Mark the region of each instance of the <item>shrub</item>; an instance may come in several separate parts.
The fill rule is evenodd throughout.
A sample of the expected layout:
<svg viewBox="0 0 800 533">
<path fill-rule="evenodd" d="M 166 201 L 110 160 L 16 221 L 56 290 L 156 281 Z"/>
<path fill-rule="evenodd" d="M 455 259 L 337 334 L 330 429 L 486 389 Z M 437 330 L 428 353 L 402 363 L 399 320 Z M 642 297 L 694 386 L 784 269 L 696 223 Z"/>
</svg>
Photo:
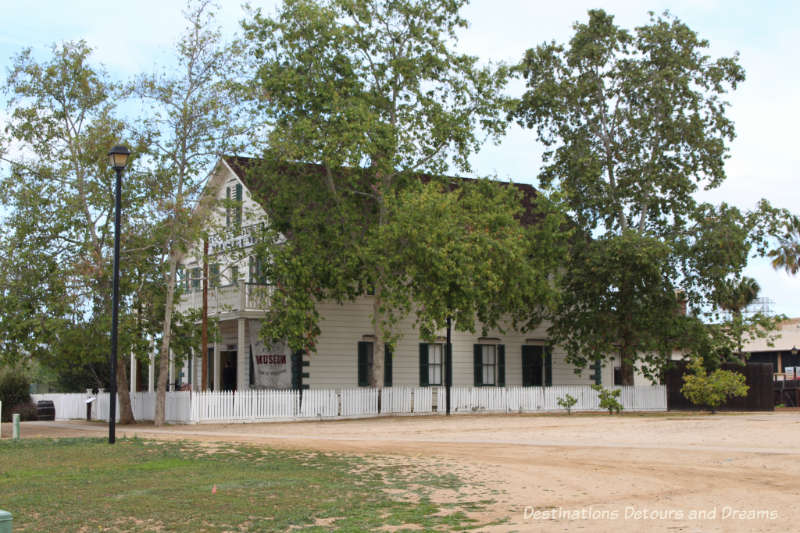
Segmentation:
<svg viewBox="0 0 800 533">
<path fill-rule="evenodd" d="M 573 397 L 569 394 L 562 397 L 557 399 L 557 404 L 561 407 L 567 410 L 568 415 L 571 414 L 571 410 L 573 406 L 577 403 L 577 399 Z"/>
<path fill-rule="evenodd" d="M 19 405 L 30 403 L 31 399 L 29 394 L 30 386 L 28 378 L 19 372 L 11 371 L 0 374 L 0 402 L 2 402 L 2 414 L 0 417 L 5 422 L 11 421 L 11 416 L 12 410 Z"/>
<path fill-rule="evenodd" d="M 724 403 L 731 397 L 741 397 L 746 395 L 749 389 L 745 382 L 745 376 L 737 372 L 719 369 L 715 370 L 709 374 L 704 367 L 700 358 L 694 358 L 689 365 L 690 373 L 685 374 L 683 378 L 684 384 L 681 389 L 682 395 L 695 405 L 709 408 L 713 414 L 718 407 Z"/>
<path fill-rule="evenodd" d="M 621 389 L 616 389 L 612 390 L 603 388 L 601 385 L 592 385 L 592 389 L 599 393 L 600 405 L 601 408 L 607 409 L 610 415 L 614 412 L 618 413 L 624 408 L 618 399 L 621 393 Z"/>
</svg>

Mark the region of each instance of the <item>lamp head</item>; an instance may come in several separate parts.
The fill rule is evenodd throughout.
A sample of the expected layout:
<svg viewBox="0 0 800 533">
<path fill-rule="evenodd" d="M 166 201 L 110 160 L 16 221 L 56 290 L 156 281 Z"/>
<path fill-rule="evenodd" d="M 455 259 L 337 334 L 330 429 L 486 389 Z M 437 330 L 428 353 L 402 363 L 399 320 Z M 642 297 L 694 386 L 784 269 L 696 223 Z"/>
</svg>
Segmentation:
<svg viewBox="0 0 800 533">
<path fill-rule="evenodd" d="M 122 145 L 117 145 L 110 150 L 108 154 L 112 168 L 117 171 L 121 171 L 125 168 L 130 152 L 126 146 Z"/>
</svg>

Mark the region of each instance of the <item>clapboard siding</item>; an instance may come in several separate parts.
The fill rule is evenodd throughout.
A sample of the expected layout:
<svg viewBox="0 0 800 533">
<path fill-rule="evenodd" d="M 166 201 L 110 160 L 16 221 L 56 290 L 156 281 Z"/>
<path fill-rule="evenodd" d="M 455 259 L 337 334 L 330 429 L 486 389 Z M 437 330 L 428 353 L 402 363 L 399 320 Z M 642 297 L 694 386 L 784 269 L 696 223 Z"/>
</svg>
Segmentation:
<svg viewBox="0 0 800 533">
<path fill-rule="evenodd" d="M 305 381 L 311 388 L 352 387 L 357 385 L 357 343 L 374 332 L 371 321 L 372 299 L 365 297 L 353 302 L 340 305 L 333 303 L 321 303 L 318 307 L 321 318 L 321 332 L 317 345 L 317 351 L 310 356 L 309 377 Z M 419 386 L 419 344 L 421 340 L 413 327 L 413 317 L 408 317 L 400 323 L 398 328 L 402 335 L 393 354 L 393 386 Z M 499 344 L 505 344 L 506 386 L 522 386 L 522 347 L 528 339 L 546 339 L 546 324 L 542 324 L 534 331 L 525 333 L 507 332 L 503 334 L 497 331 L 487 333 L 487 337 L 500 339 Z M 453 385 L 458 386 L 473 386 L 473 345 L 478 342 L 478 335 L 467 332 L 453 331 Z M 584 371 L 583 375 L 576 375 L 572 367 L 566 363 L 564 351 L 556 347 L 553 351 L 553 384 L 573 385 L 592 384 L 591 371 Z M 603 369 L 603 384 L 613 384 L 613 371 L 609 366 Z M 444 337 L 446 331 L 440 331 L 437 335 Z"/>
</svg>

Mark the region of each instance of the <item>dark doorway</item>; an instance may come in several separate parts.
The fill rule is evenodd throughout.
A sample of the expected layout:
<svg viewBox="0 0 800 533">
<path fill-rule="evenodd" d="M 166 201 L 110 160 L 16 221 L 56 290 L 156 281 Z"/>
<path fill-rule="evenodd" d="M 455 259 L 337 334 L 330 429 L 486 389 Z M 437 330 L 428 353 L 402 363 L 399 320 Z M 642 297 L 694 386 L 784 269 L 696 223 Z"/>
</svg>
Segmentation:
<svg viewBox="0 0 800 533">
<path fill-rule="evenodd" d="M 544 360 L 544 346 L 523 345 L 522 348 L 522 384 L 527 387 L 532 386 L 543 386 L 544 382 L 543 376 Z"/>
<path fill-rule="evenodd" d="M 231 391 L 236 390 L 237 376 L 237 352 L 235 349 L 230 351 L 221 351 L 220 355 L 222 390 L 225 391 Z"/>
<path fill-rule="evenodd" d="M 135 361 L 136 367 L 136 376 L 135 391 L 140 392 L 148 390 L 149 367 L 149 363 L 144 363 L 137 358 Z"/>
</svg>

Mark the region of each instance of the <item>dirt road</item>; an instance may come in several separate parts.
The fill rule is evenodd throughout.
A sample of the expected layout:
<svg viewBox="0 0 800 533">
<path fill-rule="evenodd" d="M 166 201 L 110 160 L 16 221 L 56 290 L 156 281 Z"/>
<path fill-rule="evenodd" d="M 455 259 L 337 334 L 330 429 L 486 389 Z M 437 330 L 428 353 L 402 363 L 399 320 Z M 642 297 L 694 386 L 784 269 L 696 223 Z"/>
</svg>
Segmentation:
<svg viewBox="0 0 800 533">
<path fill-rule="evenodd" d="M 496 501 L 488 518 L 508 517 L 508 523 L 492 528 L 497 531 L 795 531 L 800 520 L 800 412 L 778 413 L 703 415 L 667 414 L 643 416 L 630 415 L 508 416 L 400 417 L 349 421 L 175 426 L 160 428 L 144 425 L 118 427 L 118 435 L 173 439 L 192 439 L 210 442 L 250 442 L 285 448 L 388 455 L 411 466 L 422 463 L 441 472 L 450 471 L 472 482 L 479 496 Z M 83 422 L 23 423 L 22 436 L 103 436 L 107 430 L 103 425 Z M 10 435 L 10 427 L 3 426 L 3 437 Z"/>
</svg>

